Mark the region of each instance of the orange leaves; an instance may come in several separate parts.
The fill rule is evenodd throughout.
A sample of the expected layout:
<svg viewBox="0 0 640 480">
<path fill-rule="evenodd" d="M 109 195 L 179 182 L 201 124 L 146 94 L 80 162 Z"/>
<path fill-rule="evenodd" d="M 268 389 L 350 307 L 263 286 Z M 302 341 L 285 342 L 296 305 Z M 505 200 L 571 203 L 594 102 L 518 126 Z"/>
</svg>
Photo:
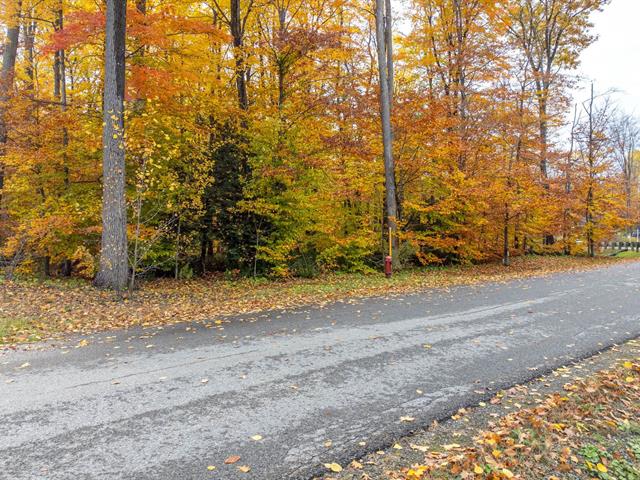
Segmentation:
<svg viewBox="0 0 640 480">
<path fill-rule="evenodd" d="M 184 14 L 179 14 L 170 6 L 165 9 L 143 14 L 133 7 L 128 8 L 127 15 L 127 32 L 130 37 L 134 38 L 143 45 L 164 48 L 169 48 L 173 43 L 170 37 L 178 34 L 187 35 L 205 35 L 214 37 L 219 41 L 228 40 L 228 35 L 211 23 L 201 19 L 191 18 Z M 99 37 L 104 31 L 105 18 L 103 10 L 77 10 L 69 12 L 66 16 L 63 29 L 53 32 L 43 53 L 50 54 L 59 49 L 68 49 L 77 45 L 101 41 Z"/>
<path fill-rule="evenodd" d="M 156 98 L 165 101 L 169 100 L 179 91 L 179 87 L 174 81 L 174 74 L 163 69 L 142 65 L 133 65 L 129 68 L 131 73 L 129 79 L 128 88 L 132 93 L 134 98 L 140 98 L 144 99 L 151 98 Z"/>
<path fill-rule="evenodd" d="M 142 14 L 132 7 L 128 11 L 128 34 L 143 45 L 163 49 L 171 48 L 175 43 L 174 36 L 179 35 L 204 35 L 219 41 L 228 40 L 229 36 L 210 22 L 203 19 L 190 17 L 187 12 L 169 5 L 162 9 L 158 9 Z"/>
<path fill-rule="evenodd" d="M 77 10 L 68 13 L 66 17 L 63 29 L 56 31 L 51 34 L 49 42 L 42 53 L 50 54 L 60 49 L 68 49 L 80 44 L 101 42 L 100 35 L 104 34 L 105 16 L 103 11 L 97 11 Z"/>
</svg>

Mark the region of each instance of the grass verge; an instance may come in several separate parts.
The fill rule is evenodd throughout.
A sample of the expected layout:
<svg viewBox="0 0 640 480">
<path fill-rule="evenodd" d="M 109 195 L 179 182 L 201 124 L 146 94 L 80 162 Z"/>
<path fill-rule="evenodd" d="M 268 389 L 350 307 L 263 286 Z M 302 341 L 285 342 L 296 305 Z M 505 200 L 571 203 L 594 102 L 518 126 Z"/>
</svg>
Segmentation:
<svg viewBox="0 0 640 480">
<path fill-rule="evenodd" d="M 146 283 L 132 294 L 121 297 L 92 287 L 90 283 L 76 280 L 38 282 L 34 280 L 0 281 L 0 318 L 20 318 L 22 323 L 16 323 L 0 332 L 0 343 L 11 344 L 51 337 L 63 333 L 86 333 L 139 326 L 157 326 L 187 321 L 214 321 L 219 324 L 229 321 L 227 316 L 309 305 L 322 305 L 336 300 L 409 293 L 429 289 L 510 280 L 567 271 L 585 270 L 615 264 L 625 260 L 607 257 L 590 258 L 550 256 L 515 258 L 510 268 L 495 264 L 449 267 L 438 267 L 404 270 L 387 280 L 382 274 L 331 274 L 312 279 L 293 279 L 284 281 L 270 281 L 263 279 L 199 279 L 178 281 L 162 279 Z"/>
<path fill-rule="evenodd" d="M 615 255 L 616 258 L 640 258 L 640 252 L 633 251 L 631 250 L 626 250 L 628 251 L 623 251 Z"/>
</svg>

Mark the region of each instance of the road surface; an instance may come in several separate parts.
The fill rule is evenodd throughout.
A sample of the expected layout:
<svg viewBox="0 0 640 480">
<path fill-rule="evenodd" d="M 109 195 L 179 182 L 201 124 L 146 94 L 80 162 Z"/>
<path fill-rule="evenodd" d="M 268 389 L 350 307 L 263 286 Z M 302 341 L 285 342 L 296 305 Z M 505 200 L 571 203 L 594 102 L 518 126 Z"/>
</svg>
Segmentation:
<svg viewBox="0 0 640 480">
<path fill-rule="evenodd" d="M 395 438 L 450 414 L 460 407 L 486 398 L 495 390 L 524 381 L 560 365 L 640 335 L 640 263 L 626 263 L 599 270 L 472 287 L 462 287 L 394 297 L 335 303 L 329 306 L 233 318 L 221 324 L 184 324 L 159 330 L 132 330 L 88 337 L 89 345 L 77 349 L 78 337 L 63 349 L 0 353 L 0 479 L 304 479 L 323 471 L 323 462 L 341 462 L 390 444 Z M 236 464 L 224 465 L 224 460 L 234 454 L 242 457 Z M 237 466 L 250 466 L 248 474 L 240 471 Z M 400 421 L 400 417 L 415 417 L 413 422 Z"/>
</svg>

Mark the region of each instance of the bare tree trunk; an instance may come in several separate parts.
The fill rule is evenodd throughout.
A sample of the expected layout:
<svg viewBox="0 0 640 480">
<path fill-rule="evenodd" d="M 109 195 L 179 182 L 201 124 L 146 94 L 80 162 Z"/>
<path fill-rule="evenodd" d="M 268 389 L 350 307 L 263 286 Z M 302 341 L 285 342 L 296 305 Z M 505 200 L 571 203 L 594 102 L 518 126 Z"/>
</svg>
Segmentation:
<svg viewBox="0 0 640 480">
<path fill-rule="evenodd" d="M 573 163 L 573 159 L 574 149 L 576 130 L 578 122 L 578 106 L 575 104 L 574 111 L 574 116 L 570 136 L 570 144 L 566 162 L 564 175 L 565 179 L 565 202 L 569 202 L 570 194 L 572 190 L 572 182 L 571 171 Z M 569 222 L 570 220 L 570 209 L 568 205 L 565 205 L 563 212 L 563 238 L 564 246 L 563 250 L 565 255 L 570 255 L 571 251 L 570 236 L 571 230 Z"/>
<path fill-rule="evenodd" d="M 55 52 L 54 61 L 54 97 L 59 100 L 63 115 L 67 108 L 67 91 L 66 68 L 66 56 L 64 48 Z M 70 171 L 67 151 L 69 143 L 69 136 L 67 126 L 63 124 L 61 133 L 63 174 L 63 179 L 65 191 L 68 192 L 70 185 Z M 54 27 L 57 32 L 64 28 L 64 20 L 63 1 L 59 0 Z M 63 276 L 70 276 L 73 268 L 73 264 L 71 260 L 67 258 L 62 261 L 61 272 Z"/>
<path fill-rule="evenodd" d="M 174 277 L 177 281 L 179 279 L 180 271 L 179 261 L 180 259 L 179 252 L 180 254 L 180 246 L 181 224 L 181 217 L 178 217 L 177 226 L 177 232 L 175 252 L 174 261 L 175 265 L 174 266 Z"/>
<path fill-rule="evenodd" d="M 8 137 L 8 128 L 5 117 L 6 102 L 8 101 L 13 84 L 19 37 L 19 32 L 20 26 L 19 17 L 22 3 L 18 0 L 14 17 L 16 22 L 7 26 L 6 37 L 6 42 L 3 49 L 2 62 L 2 67 L 0 71 L 0 220 L 4 217 L 3 196 L 5 169 L 2 158 L 5 154 L 5 150 Z"/>
<path fill-rule="evenodd" d="M 390 102 L 393 96 L 394 86 L 394 74 L 393 51 L 392 13 L 391 8 L 391 0 L 385 0 L 385 20 L 384 24 L 385 28 L 385 42 L 387 66 L 387 79 Z"/>
<path fill-rule="evenodd" d="M 502 262 L 504 266 L 510 266 L 510 259 L 509 236 L 509 226 L 510 218 L 509 205 L 505 201 L 504 210 L 504 214 L 503 237 L 503 255 Z"/>
<path fill-rule="evenodd" d="M 591 87 L 591 93 L 588 110 L 588 126 L 587 151 L 588 169 L 588 189 L 586 201 L 585 221 L 586 225 L 587 254 L 591 257 L 595 256 L 593 232 L 593 200 L 594 202 L 593 193 L 594 171 L 595 160 L 594 129 L 594 104 L 595 100 L 594 93 L 594 86 L 592 82 Z"/>
<path fill-rule="evenodd" d="M 243 49 L 244 45 L 244 29 L 243 20 L 241 14 L 240 0 L 231 0 L 230 9 L 230 28 L 233 39 L 235 66 L 235 78 L 239 105 L 241 109 L 246 111 L 248 108 L 248 98 L 246 82 L 246 68 Z"/>
<path fill-rule="evenodd" d="M 390 0 L 376 0 L 376 35 L 380 93 L 380 105 L 384 160 L 387 219 L 389 234 L 392 239 L 392 252 L 393 262 L 397 265 L 398 254 L 397 241 L 397 204 L 395 182 L 395 168 L 392 149 L 391 104 L 391 93 L 389 79 L 393 66 L 388 62 L 389 56 L 389 50 L 386 40 L 391 38 L 391 19 L 385 16 L 385 3 Z"/>
<path fill-rule="evenodd" d="M 105 39 L 105 68 L 103 118 L 103 181 L 102 242 L 100 260 L 100 268 L 95 280 L 95 285 L 120 291 L 127 287 L 128 275 L 127 240 L 127 217 L 125 197 L 124 93 L 125 89 L 125 46 L 126 24 L 126 0 L 107 0 L 107 9 Z"/>
</svg>

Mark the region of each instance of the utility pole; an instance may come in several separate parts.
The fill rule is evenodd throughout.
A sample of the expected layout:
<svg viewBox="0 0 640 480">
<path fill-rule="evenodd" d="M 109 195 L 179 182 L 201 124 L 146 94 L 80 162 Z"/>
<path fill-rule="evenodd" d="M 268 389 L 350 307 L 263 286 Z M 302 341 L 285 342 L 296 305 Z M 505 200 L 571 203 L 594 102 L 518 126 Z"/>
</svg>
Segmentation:
<svg viewBox="0 0 640 480">
<path fill-rule="evenodd" d="M 379 96 L 382 132 L 385 179 L 385 191 L 387 222 L 389 239 L 389 259 L 385 259 L 385 270 L 390 277 L 389 260 L 397 264 L 398 255 L 397 216 L 398 212 L 396 198 L 395 169 L 392 147 L 391 104 L 393 86 L 392 21 L 390 0 L 376 0 L 376 36 L 380 92 Z"/>
</svg>

